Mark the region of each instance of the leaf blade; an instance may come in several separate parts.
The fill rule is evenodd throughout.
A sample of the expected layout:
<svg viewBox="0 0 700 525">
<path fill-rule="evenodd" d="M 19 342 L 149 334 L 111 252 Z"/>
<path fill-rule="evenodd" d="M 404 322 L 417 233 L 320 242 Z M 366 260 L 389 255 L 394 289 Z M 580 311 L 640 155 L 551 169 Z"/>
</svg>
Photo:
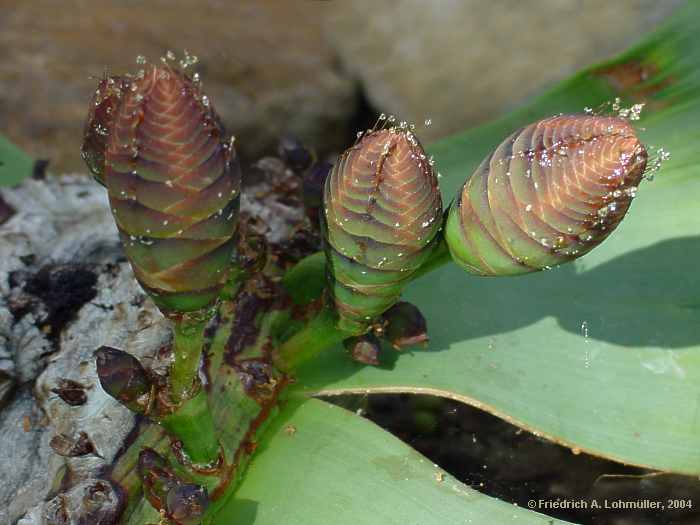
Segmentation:
<svg viewBox="0 0 700 525">
<path fill-rule="evenodd" d="M 318 525 L 331 523 L 338 525 L 434 523 L 549 524 L 566 523 L 495 499 L 468 488 L 434 466 L 414 450 L 370 422 L 343 409 L 318 400 L 308 400 L 300 405 L 288 404 L 263 439 L 246 477 L 235 497 L 216 518 L 215 523 L 223 525 L 228 523 L 265 525 L 275 523 Z"/>
</svg>

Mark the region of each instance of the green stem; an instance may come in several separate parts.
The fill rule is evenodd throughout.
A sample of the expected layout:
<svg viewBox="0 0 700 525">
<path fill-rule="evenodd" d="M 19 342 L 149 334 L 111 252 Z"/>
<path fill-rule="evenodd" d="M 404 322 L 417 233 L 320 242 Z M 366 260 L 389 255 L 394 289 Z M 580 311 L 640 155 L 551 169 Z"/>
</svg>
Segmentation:
<svg viewBox="0 0 700 525">
<path fill-rule="evenodd" d="M 276 367 L 285 372 L 289 372 L 326 349 L 355 334 L 341 330 L 336 326 L 337 320 L 335 313 L 329 307 L 325 307 L 299 331 L 279 346 L 273 354 L 273 359 Z M 286 273 L 282 283 L 296 304 L 307 304 L 321 297 L 325 283 L 325 257 L 323 252 L 317 252 L 303 259 Z M 410 279 L 414 280 L 442 266 L 452 260 L 444 238 L 442 236 L 428 259 Z"/>
<path fill-rule="evenodd" d="M 325 307 L 299 331 L 278 347 L 273 353 L 273 362 L 278 369 L 287 372 L 299 367 L 303 363 L 317 355 L 324 350 L 341 342 L 354 334 L 340 330 L 336 325 L 337 321 L 335 313 L 329 308 Z"/>
<path fill-rule="evenodd" d="M 200 390 L 195 396 L 184 401 L 175 413 L 165 417 L 160 421 L 163 427 L 178 438 L 182 443 L 185 452 L 192 462 L 201 465 L 212 465 L 219 459 L 220 445 L 217 438 L 213 419 L 207 403 L 207 396 L 205 390 Z"/>
<path fill-rule="evenodd" d="M 294 302 L 298 304 L 309 304 L 320 297 L 325 286 L 325 275 L 326 261 L 324 252 L 317 252 L 304 258 L 293 267 L 287 271 L 283 278 L 282 283 Z M 451 257 L 445 239 L 441 236 L 437 245 L 426 262 L 411 276 L 410 280 L 413 281 L 451 261 Z"/>
<path fill-rule="evenodd" d="M 415 280 L 441 267 L 452 260 L 447 244 L 444 237 L 441 234 L 437 245 L 426 262 L 412 275 L 411 280 Z"/>
<path fill-rule="evenodd" d="M 174 334 L 173 345 L 174 360 L 171 365 L 169 379 L 172 402 L 179 403 L 189 398 L 196 389 L 198 382 L 198 372 L 204 341 L 204 331 L 207 321 L 206 316 L 200 315 L 196 316 L 184 315 L 179 319 L 173 322 L 173 330 Z"/>
</svg>

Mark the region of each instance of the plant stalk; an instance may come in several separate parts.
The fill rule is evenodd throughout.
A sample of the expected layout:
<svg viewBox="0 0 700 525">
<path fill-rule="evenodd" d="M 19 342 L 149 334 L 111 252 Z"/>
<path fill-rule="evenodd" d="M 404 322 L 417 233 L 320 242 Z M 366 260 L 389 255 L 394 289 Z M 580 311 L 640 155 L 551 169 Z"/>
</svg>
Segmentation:
<svg viewBox="0 0 700 525">
<path fill-rule="evenodd" d="M 289 372 L 295 369 L 324 350 L 341 342 L 354 334 L 339 329 L 336 325 L 337 317 L 331 308 L 323 307 L 305 326 L 277 348 L 273 353 L 273 361 L 276 367 L 285 372 Z"/>
<path fill-rule="evenodd" d="M 182 442 L 184 452 L 191 462 L 200 466 L 207 466 L 214 465 L 219 459 L 221 450 L 212 415 L 207 402 L 207 394 L 203 388 L 191 398 L 184 401 L 182 405 L 172 414 L 163 418 L 160 422 L 162 426 Z"/>
<path fill-rule="evenodd" d="M 169 376 L 170 392 L 173 403 L 180 403 L 190 398 L 198 388 L 198 375 L 201 356 L 204 344 L 204 332 L 209 316 L 197 313 L 197 315 L 185 314 L 173 321 L 173 349 L 174 359 L 171 365 Z"/>
</svg>

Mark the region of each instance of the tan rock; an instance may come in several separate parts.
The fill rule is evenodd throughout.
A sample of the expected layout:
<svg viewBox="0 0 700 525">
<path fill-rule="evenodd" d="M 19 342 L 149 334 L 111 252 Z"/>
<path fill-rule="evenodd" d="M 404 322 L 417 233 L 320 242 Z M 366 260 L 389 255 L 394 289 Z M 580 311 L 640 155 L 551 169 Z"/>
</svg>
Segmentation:
<svg viewBox="0 0 700 525">
<path fill-rule="evenodd" d="M 612 2 L 605 0 L 542 0 L 526 2 L 511 0 L 382 0 L 355 0 L 323 4 L 327 35 L 338 51 L 346 68 L 360 79 L 371 103 L 377 108 L 419 125 L 421 136 L 430 139 L 456 132 L 504 112 L 578 69 L 622 50 L 640 38 L 681 2 L 677 1 L 631 0 Z M 426 118 L 433 120 L 430 128 L 422 129 Z"/>
<path fill-rule="evenodd" d="M 89 99 L 97 83 L 89 76 L 98 77 L 107 69 L 116 73 L 136 70 L 135 59 L 138 54 L 155 61 L 169 49 L 181 56 L 185 48 L 201 59 L 196 69 L 201 72 L 205 89 L 230 130 L 238 136 L 237 148 L 244 157 L 252 158 L 262 152 L 273 150 L 280 134 L 288 130 L 321 150 L 342 149 L 350 136 L 349 121 L 356 108 L 355 86 L 336 66 L 334 53 L 325 42 L 320 29 L 320 16 L 315 3 L 266 0 L 207 1 L 163 0 L 148 2 L 123 2 L 104 0 L 25 1 L 4 1 L 0 18 L 0 44 L 4 58 L 0 63 L 0 119 L 3 133 L 38 158 L 51 158 L 53 171 L 85 170 L 79 155 L 82 128 Z"/>
</svg>

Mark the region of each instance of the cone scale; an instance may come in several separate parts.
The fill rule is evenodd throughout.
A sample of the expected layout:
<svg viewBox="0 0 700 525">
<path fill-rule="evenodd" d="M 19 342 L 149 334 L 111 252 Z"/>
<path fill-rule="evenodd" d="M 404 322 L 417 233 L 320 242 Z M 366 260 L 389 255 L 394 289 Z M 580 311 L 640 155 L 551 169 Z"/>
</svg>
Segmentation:
<svg viewBox="0 0 700 525">
<path fill-rule="evenodd" d="M 589 115 L 564 115 L 541 120 L 514 133 L 487 156 L 461 190 L 449 213 L 445 236 L 453 260 L 469 272 L 485 276 L 516 275 L 548 268 L 580 257 L 602 242 L 618 225 L 628 210 L 646 168 L 647 153 L 629 122 L 621 118 Z"/>
<path fill-rule="evenodd" d="M 324 211 L 322 216 L 328 271 L 329 287 L 339 319 L 338 328 L 357 335 L 366 332 L 374 320 L 398 301 L 403 287 L 413 274 L 427 258 L 436 244 L 436 238 L 441 226 L 442 204 L 435 173 L 419 142 L 410 131 L 400 128 L 370 130 L 351 148 L 342 155 L 327 178 L 324 191 Z"/>
</svg>

